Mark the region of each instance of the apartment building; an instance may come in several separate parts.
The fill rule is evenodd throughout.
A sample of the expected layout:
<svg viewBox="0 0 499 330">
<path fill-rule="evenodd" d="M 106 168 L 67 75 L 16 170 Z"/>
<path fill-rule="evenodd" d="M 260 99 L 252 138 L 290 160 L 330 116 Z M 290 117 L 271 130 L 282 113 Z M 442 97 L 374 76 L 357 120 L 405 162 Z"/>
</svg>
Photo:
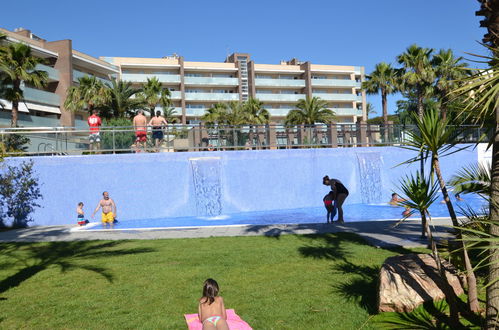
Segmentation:
<svg viewBox="0 0 499 330">
<path fill-rule="evenodd" d="M 275 64 L 259 64 L 254 62 L 249 54 L 235 53 L 227 57 L 224 62 L 198 62 L 184 61 L 183 57 L 175 55 L 158 58 L 107 57 L 96 58 L 73 49 L 71 40 L 47 41 L 22 28 L 11 31 L 0 28 L 0 33 L 7 35 L 7 42 L 22 42 L 30 45 L 34 55 L 45 59 L 46 63 L 36 68 L 48 72 L 49 82 L 45 88 L 37 89 L 31 86 L 24 86 L 25 102 L 20 105 L 19 125 L 52 127 L 63 126 L 86 127 L 86 112 L 70 112 L 63 107 L 68 88 L 78 82 L 78 78 L 87 75 L 95 76 L 108 84 L 112 78 L 130 81 L 138 87 L 152 77 L 157 77 L 164 87 L 171 91 L 172 104 L 183 123 L 197 123 L 209 107 L 218 102 L 244 101 L 251 97 L 260 99 L 271 115 L 271 122 L 280 123 L 301 98 L 317 96 L 328 102 L 328 106 L 336 113 L 339 123 L 353 123 L 366 119 L 366 98 L 360 84 L 364 78 L 364 68 L 355 66 L 319 65 L 293 59 Z M 7 127 L 10 123 L 10 113 L 0 110 L 0 126 Z M 5 109 L 9 110 L 12 105 L 1 99 Z"/>
<path fill-rule="evenodd" d="M 29 86 L 23 86 L 25 102 L 21 102 L 19 106 L 19 126 L 30 127 L 55 127 L 62 126 L 87 128 L 86 122 L 87 112 L 70 112 L 63 107 L 68 88 L 78 82 L 78 78 L 86 75 L 95 76 L 105 82 L 109 82 L 111 77 L 118 77 L 120 72 L 118 67 L 73 49 L 71 40 L 62 40 L 50 42 L 33 34 L 30 30 L 19 28 L 14 31 L 10 31 L 0 28 L 0 33 L 7 35 L 7 42 L 19 42 L 27 44 L 32 48 L 32 55 L 45 59 L 45 64 L 38 65 L 37 69 L 47 71 L 49 80 L 45 88 L 39 89 Z M 0 111 L 0 126 L 6 127 L 10 126 L 10 111 Z M 0 100 L 6 110 L 11 110 L 11 104 L 5 100 Z"/>
<path fill-rule="evenodd" d="M 289 111 L 295 108 L 297 101 L 304 98 L 317 96 L 328 102 L 328 106 L 336 113 L 339 123 L 353 123 L 366 118 L 366 97 L 360 86 L 364 78 L 364 68 L 355 66 L 319 65 L 294 59 L 276 64 L 258 64 L 251 60 L 250 54 L 234 53 L 223 62 L 196 62 L 184 61 L 183 57 L 175 55 L 161 58 L 101 57 L 101 59 L 112 64 L 120 69 L 120 79 L 130 81 L 138 87 L 149 78 L 157 77 L 162 84 L 171 91 L 171 97 L 176 111 L 184 123 L 197 123 L 207 109 L 217 102 L 244 101 L 251 97 L 259 99 L 270 113 L 272 122 L 282 122 Z"/>
</svg>

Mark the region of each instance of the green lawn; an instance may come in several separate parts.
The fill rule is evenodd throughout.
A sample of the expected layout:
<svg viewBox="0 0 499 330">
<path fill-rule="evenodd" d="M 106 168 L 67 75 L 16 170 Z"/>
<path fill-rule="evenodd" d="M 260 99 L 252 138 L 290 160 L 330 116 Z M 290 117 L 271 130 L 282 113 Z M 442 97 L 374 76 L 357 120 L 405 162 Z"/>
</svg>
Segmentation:
<svg viewBox="0 0 499 330">
<path fill-rule="evenodd" d="M 0 244 L 0 328 L 73 329 L 186 329 L 183 313 L 197 313 L 197 303 L 205 278 L 212 277 L 218 281 L 227 308 L 232 308 L 255 329 L 373 329 L 370 315 L 376 312 L 376 285 L 378 270 L 383 261 L 397 252 L 370 247 L 354 234 L 341 233 L 311 236 L 250 237 L 132 241 L 118 241 L 66 242 L 29 244 L 19 243 Z"/>
</svg>

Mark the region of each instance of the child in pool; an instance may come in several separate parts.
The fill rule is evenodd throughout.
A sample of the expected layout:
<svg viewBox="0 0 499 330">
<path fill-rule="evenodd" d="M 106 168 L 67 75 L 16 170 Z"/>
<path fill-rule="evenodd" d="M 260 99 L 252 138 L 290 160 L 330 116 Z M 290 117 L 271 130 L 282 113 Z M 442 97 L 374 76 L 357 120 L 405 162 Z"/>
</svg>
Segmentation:
<svg viewBox="0 0 499 330">
<path fill-rule="evenodd" d="M 396 206 L 400 206 L 400 203 L 406 201 L 406 200 L 400 197 L 399 196 L 397 193 L 392 193 L 391 198 L 391 200 L 389 202 L 390 205 Z"/>
<path fill-rule="evenodd" d="M 327 195 L 325 195 L 323 199 L 324 205 L 327 211 L 327 223 L 332 223 L 334 218 L 336 214 L 335 197 L 334 191 L 330 191 Z"/>
<path fill-rule="evenodd" d="M 199 299 L 198 312 L 199 320 L 202 322 L 203 330 L 208 329 L 221 329 L 228 330 L 229 328 L 226 321 L 227 317 L 223 299 L 221 296 L 218 296 L 219 288 L 218 283 L 210 278 L 204 282 L 203 289 L 203 296 Z"/>
<path fill-rule="evenodd" d="M 84 219 L 84 215 L 83 206 L 84 206 L 83 202 L 79 202 L 77 208 L 77 221 L 78 225 L 83 226 L 87 223 L 87 220 Z"/>
</svg>

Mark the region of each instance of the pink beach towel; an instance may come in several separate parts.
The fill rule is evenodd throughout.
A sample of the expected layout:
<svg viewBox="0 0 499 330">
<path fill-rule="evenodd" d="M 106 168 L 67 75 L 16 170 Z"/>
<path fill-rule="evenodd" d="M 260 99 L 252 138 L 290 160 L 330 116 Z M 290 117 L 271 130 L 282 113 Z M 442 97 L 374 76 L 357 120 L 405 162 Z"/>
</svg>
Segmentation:
<svg viewBox="0 0 499 330">
<path fill-rule="evenodd" d="M 252 328 L 235 313 L 234 309 L 226 309 L 227 318 L 227 322 L 230 330 L 252 330 Z M 186 320 L 189 330 L 202 330 L 202 324 L 199 320 L 197 312 L 196 314 L 185 314 L 184 316 Z"/>
</svg>

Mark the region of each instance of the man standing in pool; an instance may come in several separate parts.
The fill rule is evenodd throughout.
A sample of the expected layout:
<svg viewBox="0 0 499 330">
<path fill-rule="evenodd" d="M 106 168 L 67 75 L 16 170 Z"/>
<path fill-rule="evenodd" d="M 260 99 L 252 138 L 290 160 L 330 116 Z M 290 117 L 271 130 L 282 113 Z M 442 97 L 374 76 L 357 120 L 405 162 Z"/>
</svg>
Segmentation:
<svg viewBox="0 0 499 330">
<path fill-rule="evenodd" d="M 108 223 L 110 228 L 112 228 L 116 217 L 117 210 L 115 202 L 109 197 L 109 193 L 105 190 L 102 195 L 103 195 L 103 199 L 100 200 L 96 208 L 92 214 L 92 218 L 94 218 L 95 213 L 102 207 L 102 215 L 101 219 L 103 227 L 106 228 Z"/>
<path fill-rule="evenodd" d="M 349 193 L 347 189 L 339 180 L 335 179 L 331 179 L 326 175 L 323 179 L 323 184 L 331 187 L 331 189 L 336 195 L 335 204 L 338 211 L 338 220 L 336 220 L 340 223 L 344 222 L 342 206 L 347 197 L 348 197 Z"/>
</svg>

